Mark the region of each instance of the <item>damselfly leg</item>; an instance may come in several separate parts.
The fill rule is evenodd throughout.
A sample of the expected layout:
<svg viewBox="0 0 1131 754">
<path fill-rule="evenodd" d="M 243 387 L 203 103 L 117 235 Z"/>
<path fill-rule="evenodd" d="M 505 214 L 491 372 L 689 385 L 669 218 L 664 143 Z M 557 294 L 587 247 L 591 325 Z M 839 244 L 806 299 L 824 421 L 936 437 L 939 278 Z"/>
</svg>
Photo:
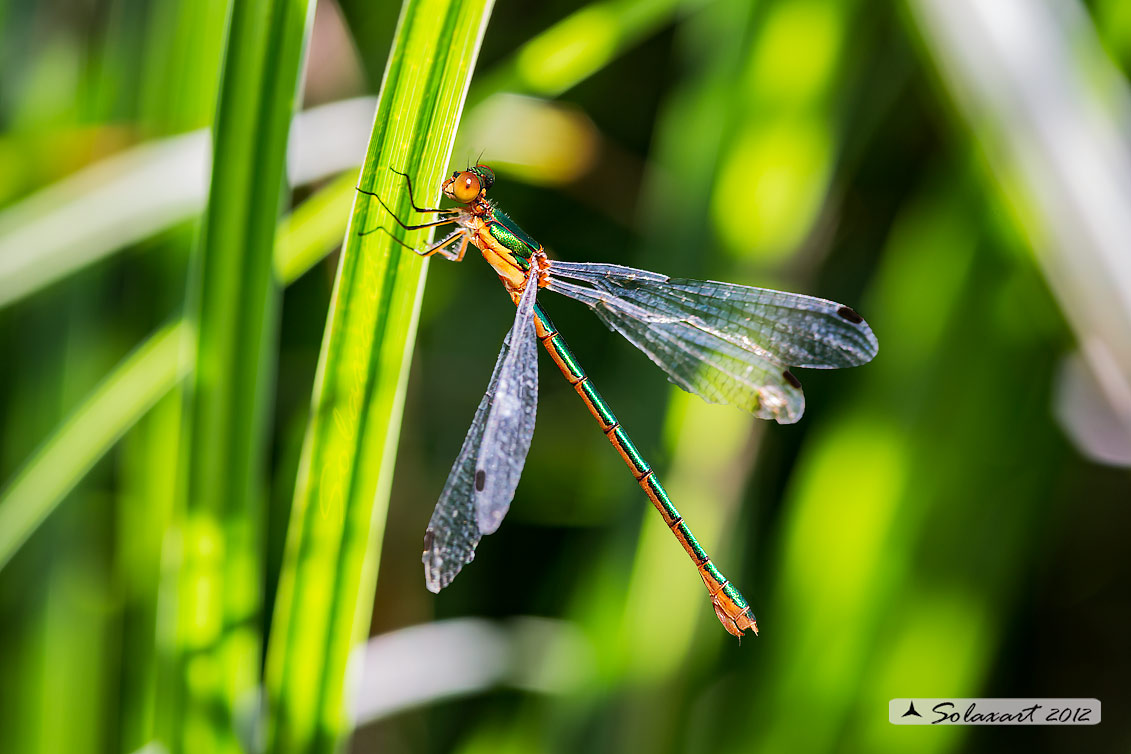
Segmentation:
<svg viewBox="0 0 1131 754">
<path fill-rule="evenodd" d="M 368 230 L 358 232 L 358 236 L 365 236 L 378 231 L 383 231 L 398 244 L 423 257 L 428 257 L 437 253 L 452 261 L 461 261 L 466 250 L 467 242 L 466 234 L 462 229 L 454 231 L 439 241 L 423 248 L 411 246 L 396 236 L 382 225 Z M 412 209 L 416 212 L 424 214 L 444 214 L 448 216 L 432 222 L 410 225 L 400 219 L 378 193 L 355 187 L 358 192 L 376 199 L 402 229 L 412 231 L 442 226 L 455 222 L 460 213 L 460 209 L 423 208 L 417 207 L 414 199 L 411 179 L 407 174 L 392 168 L 388 169 L 405 179 Z M 464 239 L 457 251 L 452 251 L 449 247 L 459 239 Z"/>
</svg>

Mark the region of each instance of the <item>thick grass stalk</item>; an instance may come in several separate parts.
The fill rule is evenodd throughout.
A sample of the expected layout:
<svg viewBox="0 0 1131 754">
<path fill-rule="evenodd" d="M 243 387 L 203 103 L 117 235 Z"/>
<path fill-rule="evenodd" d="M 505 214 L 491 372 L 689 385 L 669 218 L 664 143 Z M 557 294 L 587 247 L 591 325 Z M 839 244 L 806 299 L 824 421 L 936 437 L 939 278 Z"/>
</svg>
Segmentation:
<svg viewBox="0 0 1131 754">
<path fill-rule="evenodd" d="M 358 194 L 347 229 L 315 384 L 312 412 L 303 451 L 268 651 L 267 686 L 270 718 L 269 749 L 274 752 L 334 751 L 349 732 L 346 673 L 350 652 L 367 634 L 379 551 L 424 272 L 422 260 L 396 243 L 388 233 L 359 234 L 383 225 L 414 246 L 426 241 L 426 233 L 404 234 L 374 199 Z M 417 203 L 438 200 L 436 188 L 448 162 L 456 126 L 491 5 L 490 0 L 409 0 L 403 8 L 381 90 L 373 132 L 360 180 L 362 188 L 379 193 L 403 218 L 411 216 L 404 179 L 389 170 L 390 166 L 413 175 Z M 421 578 L 419 564 L 405 563 L 406 577 Z"/>
<path fill-rule="evenodd" d="M 272 396 L 278 288 L 273 269 L 274 234 L 285 188 L 286 148 L 313 4 L 310 0 L 243 0 L 232 4 L 216 120 L 210 196 L 194 268 L 188 316 L 197 326 L 197 358 L 187 414 L 186 506 L 178 535 L 182 561 L 177 596 L 177 622 L 173 645 L 176 660 L 172 681 L 162 698 L 172 708 L 160 717 L 168 724 L 165 742 L 172 751 L 240 751 L 253 718 L 260 675 L 262 595 L 263 591 L 264 463 L 268 407 Z"/>
</svg>

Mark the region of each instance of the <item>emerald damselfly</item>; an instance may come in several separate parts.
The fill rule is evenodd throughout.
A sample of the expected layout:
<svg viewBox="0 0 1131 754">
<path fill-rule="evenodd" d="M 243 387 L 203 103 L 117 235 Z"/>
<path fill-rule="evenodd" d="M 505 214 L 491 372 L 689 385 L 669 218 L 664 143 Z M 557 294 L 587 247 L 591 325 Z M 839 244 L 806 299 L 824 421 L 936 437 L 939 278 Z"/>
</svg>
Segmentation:
<svg viewBox="0 0 1131 754">
<path fill-rule="evenodd" d="M 537 403 L 537 341 L 541 342 L 699 571 L 723 628 L 739 638 L 747 628 L 759 633 L 754 613 L 740 592 L 714 565 L 656 477 L 535 297 L 544 288 L 584 303 L 612 330 L 621 334 L 659 366 L 674 384 L 711 402 L 730 403 L 759 417 L 785 424 L 799 421 L 805 407 L 801 384 L 789 368 L 839 368 L 865 364 L 877 354 L 878 343 L 868 324 L 852 308 L 810 296 L 726 283 L 680 279 L 619 265 L 551 261 L 542 246 L 485 197 L 495 178 L 488 166 L 478 165 L 453 173 L 442 185 L 442 194 L 459 205 L 448 209 L 416 207 L 409 176 L 404 174 L 413 210 L 438 217 L 434 221 L 414 225 L 404 224 L 376 193 L 358 190 L 377 199 L 403 229 L 412 230 L 455 224 L 455 231 L 423 249 L 408 248 L 425 257 L 438 254 L 452 261 L 461 261 L 469 244 L 476 247 L 498 275 L 517 308 L 514 323 L 502 346 L 491 378 L 426 530 L 423 558 L 427 588 L 439 593 L 471 559 L 482 536 L 497 531 L 512 501 L 531 442 Z"/>
</svg>

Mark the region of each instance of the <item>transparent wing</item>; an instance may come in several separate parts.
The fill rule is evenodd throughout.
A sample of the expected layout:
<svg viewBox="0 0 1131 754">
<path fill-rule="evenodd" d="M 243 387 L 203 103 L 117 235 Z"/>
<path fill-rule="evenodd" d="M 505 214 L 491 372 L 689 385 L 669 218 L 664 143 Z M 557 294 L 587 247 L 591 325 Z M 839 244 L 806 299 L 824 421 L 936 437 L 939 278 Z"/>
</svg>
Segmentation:
<svg viewBox="0 0 1131 754">
<path fill-rule="evenodd" d="M 528 451 L 533 429 L 536 403 L 536 340 L 532 324 L 534 291 L 527 291 L 520 303 L 515 323 L 502 346 L 486 392 L 482 399 L 432 515 L 425 534 L 423 559 L 427 588 L 437 593 L 452 581 L 465 564 L 471 562 L 482 533 L 492 533 L 497 527 L 481 533 L 479 498 L 497 500 L 497 496 L 506 493 L 506 498 L 498 515 L 499 522 L 507 510 Z M 516 437 L 506 438 L 502 418 L 494 418 L 500 402 L 512 407 L 516 399 L 522 408 L 520 414 L 528 417 Z M 507 494 L 496 482 L 489 491 L 486 485 L 490 469 L 503 466 L 513 471 L 514 481 Z M 484 473 L 482 490 L 477 490 L 477 479 L 481 461 Z M 503 452 L 513 457 L 508 464 L 497 457 Z M 486 434 L 492 425 L 494 430 L 490 440 Z M 489 509 L 496 510 L 501 506 L 493 505 Z M 531 374 L 529 381 L 522 378 Z"/>
<path fill-rule="evenodd" d="M 791 367 L 838 368 L 864 364 L 875 356 L 879 346 L 869 326 L 850 308 L 816 297 L 725 283 L 671 278 L 652 272 L 616 265 L 585 263 L 551 262 L 549 289 L 588 304 L 609 328 L 620 333 L 660 366 L 675 384 L 712 402 L 730 403 L 761 417 L 784 423 L 795 423 L 804 411 L 804 398 L 798 379 L 787 369 Z"/>
<path fill-rule="evenodd" d="M 487 391 L 482 399 L 426 529 L 422 559 L 425 567 L 426 586 L 430 591 L 437 593 L 451 582 L 465 564 L 473 561 L 475 549 L 481 537 L 473 497 L 476 453 L 481 443 L 490 402 L 496 390 L 499 369 L 509 347 L 504 342 Z"/>
<path fill-rule="evenodd" d="M 475 471 L 475 501 L 481 534 L 490 534 L 497 530 L 511 503 L 529 450 L 535 423 L 537 400 L 537 340 L 533 320 L 535 297 L 539 285 L 533 280 L 526 288 L 519 303 L 515 321 L 510 334 L 510 349 L 500 370 L 497 391 L 488 416 Z"/>
</svg>

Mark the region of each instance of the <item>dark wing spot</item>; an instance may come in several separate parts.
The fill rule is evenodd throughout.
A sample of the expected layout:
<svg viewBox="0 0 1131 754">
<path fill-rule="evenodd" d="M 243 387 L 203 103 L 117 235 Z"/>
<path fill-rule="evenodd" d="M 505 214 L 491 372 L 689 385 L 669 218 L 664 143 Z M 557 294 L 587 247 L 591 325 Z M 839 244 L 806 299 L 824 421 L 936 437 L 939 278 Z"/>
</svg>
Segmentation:
<svg viewBox="0 0 1131 754">
<path fill-rule="evenodd" d="M 859 314 L 849 307 L 841 305 L 838 310 L 838 315 L 850 322 L 854 324 L 858 324 L 863 322 L 863 318 Z"/>
<path fill-rule="evenodd" d="M 432 530 L 428 529 L 425 534 L 423 544 L 425 554 L 431 550 L 434 539 L 434 534 Z"/>
<path fill-rule="evenodd" d="M 783 371 L 782 375 L 785 380 L 796 389 L 801 389 L 802 386 L 800 380 L 789 370 L 787 369 Z"/>
<path fill-rule="evenodd" d="M 486 474 L 485 470 L 479 470 L 476 472 L 475 483 L 475 487 L 477 491 L 481 491 L 485 488 Z"/>
</svg>

